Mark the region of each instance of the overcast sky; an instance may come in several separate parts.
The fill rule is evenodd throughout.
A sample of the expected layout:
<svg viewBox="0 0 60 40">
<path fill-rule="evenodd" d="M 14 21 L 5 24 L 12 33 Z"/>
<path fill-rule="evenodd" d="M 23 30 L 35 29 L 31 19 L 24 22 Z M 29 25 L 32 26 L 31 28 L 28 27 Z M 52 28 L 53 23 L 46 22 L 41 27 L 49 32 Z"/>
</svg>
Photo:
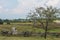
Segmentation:
<svg viewBox="0 0 60 40">
<path fill-rule="evenodd" d="M 32 10 L 36 8 L 37 7 L 48 5 L 46 6 L 52 6 L 57 7 L 55 6 L 60 7 L 60 2 L 59 4 L 60 0 L 0 0 L 0 18 L 5 19 L 9 19 L 22 18 L 26 18 L 26 16 L 30 10 Z"/>
</svg>

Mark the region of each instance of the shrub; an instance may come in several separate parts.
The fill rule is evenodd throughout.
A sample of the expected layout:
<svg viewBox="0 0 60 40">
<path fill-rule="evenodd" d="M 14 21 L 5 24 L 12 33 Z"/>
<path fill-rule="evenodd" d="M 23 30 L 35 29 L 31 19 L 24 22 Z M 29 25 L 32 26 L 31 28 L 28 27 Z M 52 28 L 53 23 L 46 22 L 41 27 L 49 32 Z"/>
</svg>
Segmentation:
<svg viewBox="0 0 60 40">
<path fill-rule="evenodd" d="M 3 24 L 3 20 L 0 19 L 0 24 Z"/>
<path fill-rule="evenodd" d="M 8 33 L 8 31 L 6 30 L 2 30 L 1 33 L 3 36 L 7 35 Z"/>
<path fill-rule="evenodd" d="M 10 24 L 10 22 L 7 22 L 7 24 Z"/>
<path fill-rule="evenodd" d="M 27 31 L 25 31 L 24 33 L 23 31 L 23 36 L 26 37 L 27 37 L 31 36 L 31 32 Z"/>
</svg>

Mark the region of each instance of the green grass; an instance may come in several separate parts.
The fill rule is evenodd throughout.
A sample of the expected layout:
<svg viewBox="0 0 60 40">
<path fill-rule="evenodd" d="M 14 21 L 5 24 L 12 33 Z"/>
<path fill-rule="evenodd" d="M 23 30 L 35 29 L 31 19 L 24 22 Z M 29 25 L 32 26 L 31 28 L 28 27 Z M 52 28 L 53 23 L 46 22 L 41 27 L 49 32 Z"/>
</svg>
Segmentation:
<svg viewBox="0 0 60 40">
<path fill-rule="evenodd" d="M 6 29 L 10 31 L 12 27 L 16 27 L 16 29 L 20 32 L 25 31 L 29 30 L 27 31 L 39 32 L 44 32 L 44 30 L 40 28 L 33 28 L 33 26 L 29 26 L 25 25 L 27 26 L 21 25 L 20 26 L 21 23 L 16 23 L 14 24 L 12 23 L 11 25 L 3 24 L 5 25 L 0 25 L 0 32 L 2 29 Z M 53 36 L 47 37 L 47 39 L 42 38 L 44 37 L 15 37 L 17 36 L 13 37 L 0 36 L 0 40 L 60 40 L 60 38 L 52 37 Z M 58 28 L 49 30 L 47 31 L 51 32 L 60 32 L 60 28 Z M 23 23 L 21 24 L 25 24 L 26 23 Z M 27 24 L 28 24 L 27 22 L 26 25 Z M 29 24 L 30 24 L 31 23 L 29 23 Z M 51 27 L 52 27 L 52 26 L 51 25 Z M 54 27 L 55 27 L 55 26 L 54 25 Z"/>
<path fill-rule="evenodd" d="M 5 36 L 0 36 L 0 40 L 60 40 L 60 38 L 48 37 L 46 38 L 48 39 L 41 38 L 43 37 L 5 37 L 7 36 L 3 37 Z"/>
<path fill-rule="evenodd" d="M 21 32 L 23 31 L 27 31 L 28 29 L 28 31 L 39 32 L 44 32 L 44 30 L 39 28 L 33 28 L 33 26 L 27 26 L 29 25 L 24 26 L 26 25 L 14 24 L 9 25 L 3 24 L 5 25 L 0 25 L 0 31 L 3 29 L 9 30 L 10 31 L 12 27 L 16 27 L 17 30 Z"/>
<path fill-rule="evenodd" d="M 40 38 L 34 37 L 0 37 L 0 40 L 40 40 Z"/>
<path fill-rule="evenodd" d="M 60 33 L 60 29 L 51 29 L 53 30 L 48 30 L 48 32 L 51 32 Z"/>
<path fill-rule="evenodd" d="M 21 32 L 23 31 L 27 31 L 28 29 L 28 31 L 39 32 L 44 32 L 44 29 L 38 28 L 33 28 L 33 26 L 29 26 L 27 25 L 32 23 L 13 23 L 9 25 L 6 24 L 0 25 L 0 32 L 2 29 L 6 29 L 10 31 L 12 27 L 16 27 L 17 30 Z M 55 29 L 54 29 L 47 30 L 50 32 L 60 32 L 59 29 L 60 31 L 60 28 L 56 28 L 55 27 L 58 27 L 56 25 L 54 26 L 52 27 L 50 24 L 51 28 L 52 28 L 54 27 Z M 23 24 L 23 25 L 22 26 L 22 24 Z"/>
</svg>

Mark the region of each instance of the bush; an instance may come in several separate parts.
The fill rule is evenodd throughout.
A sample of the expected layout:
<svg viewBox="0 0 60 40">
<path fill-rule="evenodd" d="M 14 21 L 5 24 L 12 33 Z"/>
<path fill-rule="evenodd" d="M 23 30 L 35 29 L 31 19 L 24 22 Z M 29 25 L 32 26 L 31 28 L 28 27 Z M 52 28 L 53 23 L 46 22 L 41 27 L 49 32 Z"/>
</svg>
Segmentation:
<svg viewBox="0 0 60 40">
<path fill-rule="evenodd" d="M 6 19 L 3 21 L 7 23 L 5 24 L 10 24 L 10 20 Z"/>
<path fill-rule="evenodd" d="M 3 24 L 3 20 L 0 19 L 0 24 Z"/>
<path fill-rule="evenodd" d="M 57 37 L 59 37 L 60 35 L 60 33 L 52 33 L 52 36 Z"/>
<path fill-rule="evenodd" d="M 1 34 L 4 36 L 8 36 L 12 35 L 11 31 L 9 31 L 5 29 L 3 29 L 2 31 L 1 29 Z"/>
<path fill-rule="evenodd" d="M 8 34 L 8 31 L 4 30 L 3 31 L 2 29 L 1 34 L 4 36 Z"/>
<path fill-rule="evenodd" d="M 7 22 L 7 24 L 10 24 L 10 22 Z"/>
<path fill-rule="evenodd" d="M 31 32 L 27 31 L 25 31 L 24 33 L 23 31 L 23 36 L 26 37 L 27 37 L 31 36 Z"/>
</svg>

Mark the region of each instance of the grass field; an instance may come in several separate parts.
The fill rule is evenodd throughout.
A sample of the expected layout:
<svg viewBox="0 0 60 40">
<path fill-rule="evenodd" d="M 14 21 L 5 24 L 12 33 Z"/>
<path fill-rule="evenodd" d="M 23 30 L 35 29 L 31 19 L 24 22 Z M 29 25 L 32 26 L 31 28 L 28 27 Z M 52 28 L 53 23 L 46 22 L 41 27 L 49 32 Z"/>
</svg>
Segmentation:
<svg viewBox="0 0 60 40">
<path fill-rule="evenodd" d="M 60 38 L 58 38 L 50 37 L 46 39 L 39 37 L 8 37 L 0 36 L 0 40 L 60 40 Z"/>
<path fill-rule="evenodd" d="M 12 27 L 17 27 L 15 28 L 19 31 L 28 31 L 26 30 L 31 31 L 40 32 L 44 32 L 44 29 L 38 28 L 34 28 L 31 24 L 33 23 L 13 23 L 9 25 L 6 24 L 0 25 L 0 31 L 3 29 L 11 30 Z M 60 32 L 59 29 L 60 31 L 60 23 L 59 25 L 57 24 L 52 24 L 50 25 L 49 26 L 50 30 L 47 31 L 52 32 Z"/>
<path fill-rule="evenodd" d="M 31 24 L 31 23 L 27 23 L 25 24 L 25 23 L 23 23 L 21 24 L 21 23 L 12 23 L 12 24 L 8 25 L 7 24 L 4 24 L 4 25 L 0 25 L 0 32 L 2 29 L 5 29 L 10 31 L 12 27 L 16 27 L 17 30 L 20 32 L 22 32 L 22 31 L 27 31 L 28 30 L 28 31 L 33 31 L 33 32 L 44 32 L 44 30 L 40 28 L 33 28 L 33 26 L 26 25 L 26 24 Z M 52 37 L 52 36 L 47 37 L 47 39 L 44 39 L 43 37 L 21 37 L 19 36 L 19 37 L 16 37 L 16 36 L 15 37 L 12 37 L 12 36 L 11 37 L 7 37 L 7 36 L 0 36 L 0 40 L 60 40 L 60 38 Z M 59 27 L 60 25 L 57 25 L 57 28 L 55 28 L 56 27 L 55 25 L 52 28 L 54 27 L 55 29 L 48 30 L 48 32 L 60 32 L 60 27 Z M 23 25 L 22 24 L 23 24 Z"/>
</svg>

